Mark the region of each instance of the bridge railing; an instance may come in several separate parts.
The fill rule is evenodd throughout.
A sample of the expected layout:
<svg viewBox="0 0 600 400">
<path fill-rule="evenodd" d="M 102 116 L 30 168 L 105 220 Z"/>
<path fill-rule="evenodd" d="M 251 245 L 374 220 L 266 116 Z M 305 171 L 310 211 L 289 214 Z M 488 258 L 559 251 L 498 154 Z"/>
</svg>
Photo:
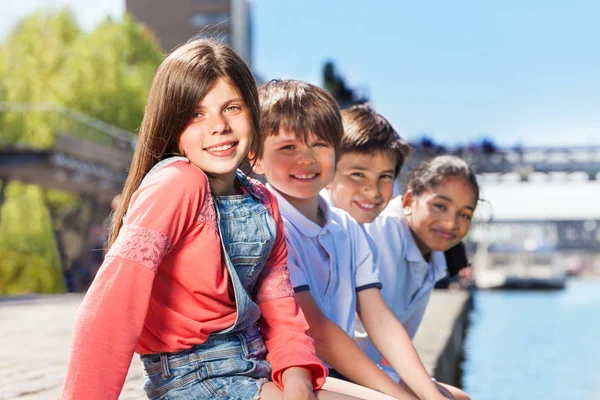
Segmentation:
<svg viewBox="0 0 600 400">
<path fill-rule="evenodd" d="M 10 113 L 13 118 L 17 116 L 24 119 L 29 118 L 35 115 L 40 116 L 44 123 L 52 133 L 62 132 L 75 137 L 79 137 L 102 145 L 109 146 L 132 151 L 135 147 L 136 135 L 130 132 L 72 109 L 53 103 L 12 103 L 0 102 L 0 113 Z M 18 132 L 26 136 L 29 132 Z"/>
<path fill-rule="evenodd" d="M 480 151 L 464 151 L 452 153 L 462 158 L 475 168 L 478 173 L 504 173 L 515 172 L 521 174 L 525 180 L 527 175 L 533 172 L 549 173 L 556 172 L 570 173 L 575 172 L 586 172 L 590 179 L 596 179 L 596 175 L 600 172 L 600 146 L 548 147 L 501 148 L 492 153 L 487 153 Z M 408 159 L 404 171 L 411 169 L 420 162 L 438 155 L 417 149 Z"/>
<path fill-rule="evenodd" d="M 137 137 L 132 133 L 58 104 L 46 103 L 0 103 L 0 113 L 11 113 L 11 116 L 20 115 L 24 120 L 41 113 L 51 130 L 50 134 L 54 136 L 53 147 L 58 151 L 63 151 L 77 158 L 106 165 L 110 164 L 111 168 L 123 169 L 127 167 L 131 158 Z M 469 149 L 454 153 L 472 165 L 478 173 L 503 173 L 516 172 L 525 181 L 532 172 L 550 173 L 555 172 L 586 172 L 590 179 L 595 179 L 600 171 L 600 145 L 593 146 L 547 147 L 542 146 L 530 147 L 499 148 L 492 152 L 484 152 L 479 149 L 474 151 Z M 418 148 L 409 158 L 404 169 L 409 170 L 420 161 L 437 155 Z M 21 133 L 27 136 L 27 131 Z"/>
<path fill-rule="evenodd" d="M 92 164 L 104 166 L 121 174 L 127 169 L 130 163 L 135 145 L 136 136 L 130 132 L 60 105 L 51 103 L 38 103 L 34 104 L 20 103 L 0 103 L 0 112 L 13 118 L 13 129 L 20 126 L 24 128 L 28 125 L 24 123 L 26 118 L 39 118 L 40 125 L 47 129 L 52 138 L 50 147 L 57 156 L 66 157 Z M 27 141 L 28 132 L 20 132 L 23 143 Z M 11 144 L 7 139 L 0 146 L 6 147 Z M 15 124 L 14 118 L 23 118 Z"/>
</svg>

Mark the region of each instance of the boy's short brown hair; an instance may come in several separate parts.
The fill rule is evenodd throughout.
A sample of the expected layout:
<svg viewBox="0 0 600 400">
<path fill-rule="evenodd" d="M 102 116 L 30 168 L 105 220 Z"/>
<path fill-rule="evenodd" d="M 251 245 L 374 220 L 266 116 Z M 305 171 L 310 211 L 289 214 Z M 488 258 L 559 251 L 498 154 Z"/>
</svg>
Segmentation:
<svg viewBox="0 0 600 400">
<path fill-rule="evenodd" d="M 259 87 L 259 97 L 261 116 L 261 133 L 266 136 L 277 135 L 281 129 L 292 132 L 298 135 L 302 135 L 306 142 L 310 133 L 334 147 L 337 156 L 343 133 L 342 119 L 338 105 L 334 98 L 322 88 L 303 81 L 291 80 L 273 80 Z"/>
<path fill-rule="evenodd" d="M 343 122 L 344 134 L 340 148 L 340 157 L 345 154 L 352 153 L 370 154 L 376 152 L 381 152 L 393 155 L 396 159 L 395 170 L 395 176 L 397 176 L 410 150 L 409 144 L 400 137 L 386 118 L 376 112 L 367 104 L 359 104 L 343 110 L 341 113 Z"/>
</svg>

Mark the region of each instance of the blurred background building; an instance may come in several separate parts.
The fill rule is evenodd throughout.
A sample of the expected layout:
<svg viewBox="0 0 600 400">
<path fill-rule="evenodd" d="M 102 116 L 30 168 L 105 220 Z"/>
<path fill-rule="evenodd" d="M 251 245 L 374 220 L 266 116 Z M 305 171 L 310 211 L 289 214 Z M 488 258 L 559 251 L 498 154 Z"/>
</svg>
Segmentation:
<svg viewBox="0 0 600 400">
<path fill-rule="evenodd" d="M 132 15 L 135 19 L 144 24 L 154 32 L 162 48 L 167 52 L 200 32 L 204 35 L 221 39 L 231 46 L 251 65 L 252 59 L 252 27 L 250 15 L 250 6 L 248 0 L 194 0 L 178 1 L 176 7 L 171 0 L 125 0 L 126 11 Z"/>
</svg>

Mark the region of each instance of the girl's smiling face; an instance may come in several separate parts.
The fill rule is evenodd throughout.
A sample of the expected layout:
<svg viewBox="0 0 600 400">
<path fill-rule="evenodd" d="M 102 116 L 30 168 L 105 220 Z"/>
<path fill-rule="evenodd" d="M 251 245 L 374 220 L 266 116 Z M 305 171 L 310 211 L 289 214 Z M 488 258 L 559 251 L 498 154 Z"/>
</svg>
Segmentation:
<svg viewBox="0 0 600 400">
<path fill-rule="evenodd" d="M 250 149 L 252 132 L 250 113 L 237 89 L 224 79 L 220 77 L 198 105 L 191 120 L 179 137 L 179 143 L 180 151 L 193 163 L 210 177 L 233 182 L 236 170 L 246 157 Z"/>
<path fill-rule="evenodd" d="M 440 251 L 445 251 L 460 242 L 468 232 L 477 201 L 475 192 L 471 184 L 465 179 L 461 177 L 449 177 L 438 184 L 424 191 L 418 196 L 409 191 L 403 197 L 404 212 L 409 226 L 417 244 L 422 254 L 428 254 L 431 250 Z"/>
</svg>

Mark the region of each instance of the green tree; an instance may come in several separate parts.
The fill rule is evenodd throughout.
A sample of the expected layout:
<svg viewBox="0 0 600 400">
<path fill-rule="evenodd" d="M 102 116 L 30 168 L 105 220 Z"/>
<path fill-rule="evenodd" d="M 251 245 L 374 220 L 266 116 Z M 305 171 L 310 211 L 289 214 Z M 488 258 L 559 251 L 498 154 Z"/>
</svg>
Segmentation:
<svg viewBox="0 0 600 400">
<path fill-rule="evenodd" d="M 0 63 L 2 70 L 0 85 L 0 94 L 5 103 L 61 103 L 58 89 L 62 83 L 57 79 L 66 57 L 73 43 L 81 32 L 72 14 L 67 9 L 54 13 L 38 12 L 22 19 L 10 33 L 0 49 Z M 46 113 L 32 113 L 25 115 L 19 112 L 3 113 L 2 124 L 0 131 L 5 141 L 29 145 L 36 147 L 48 147 L 52 144 L 54 136 L 51 123 Z"/>
<path fill-rule="evenodd" d="M 8 183 L 6 195 L 7 199 L 1 210 L 2 225 L 0 223 L 0 294 L 18 294 L 34 292 L 43 293 L 50 293 L 64 291 L 65 287 L 60 262 L 55 243 L 50 215 L 44 204 L 44 194 L 41 188 L 34 185 L 25 185 L 17 182 Z"/>
<path fill-rule="evenodd" d="M 135 131 L 140 125 L 146 100 L 153 76 L 162 58 L 162 54 L 151 33 L 141 25 L 126 17 L 119 21 L 107 19 L 89 33 L 81 30 L 69 10 L 63 9 L 58 11 L 36 13 L 22 19 L 0 45 L 0 102 L 7 105 L 50 103 L 77 111 L 129 131 Z M 56 191 L 47 191 L 35 186 L 11 182 L 6 185 L 6 202 L 0 205 L 0 294 L 64 291 L 64 284 L 54 230 L 62 228 L 54 223 L 52 216 L 70 215 L 71 211 L 81 206 L 81 200 L 70 195 Z M 59 112 L 35 111 L 16 111 L 4 112 L 0 109 L 0 146 L 12 143 L 37 148 L 51 148 L 56 132 L 67 132 L 77 135 L 86 129 L 80 122 L 75 122 Z"/>
<path fill-rule="evenodd" d="M 348 87 L 344 78 L 337 73 L 333 62 L 329 61 L 323 65 L 323 86 L 336 100 L 342 109 L 350 106 L 368 101 L 367 97 L 360 96 L 355 89 Z"/>
<path fill-rule="evenodd" d="M 152 79 L 163 56 L 150 31 L 140 24 L 133 21 L 129 16 L 125 16 L 120 22 L 107 19 L 88 35 L 81 35 L 75 42 L 58 76 L 60 82 L 61 96 L 66 106 L 129 131 L 135 131 L 139 128 Z"/>
<path fill-rule="evenodd" d="M 25 103 L 29 104 L 50 103 L 64 106 L 129 131 L 135 131 L 139 127 L 152 78 L 162 58 L 162 53 L 150 31 L 127 16 L 118 22 L 108 18 L 90 33 L 81 31 L 70 11 L 64 9 L 57 12 L 39 12 L 25 18 L 16 25 L 0 48 L 0 100 L 9 104 Z M 56 131 L 71 131 L 74 135 L 82 128 L 62 115 L 50 112 L 32 111 L 28 112 L 4 112 L 0 118 L 0 131 L 3 141 L 41 148 L 51 147 Z"/>
</svg>

